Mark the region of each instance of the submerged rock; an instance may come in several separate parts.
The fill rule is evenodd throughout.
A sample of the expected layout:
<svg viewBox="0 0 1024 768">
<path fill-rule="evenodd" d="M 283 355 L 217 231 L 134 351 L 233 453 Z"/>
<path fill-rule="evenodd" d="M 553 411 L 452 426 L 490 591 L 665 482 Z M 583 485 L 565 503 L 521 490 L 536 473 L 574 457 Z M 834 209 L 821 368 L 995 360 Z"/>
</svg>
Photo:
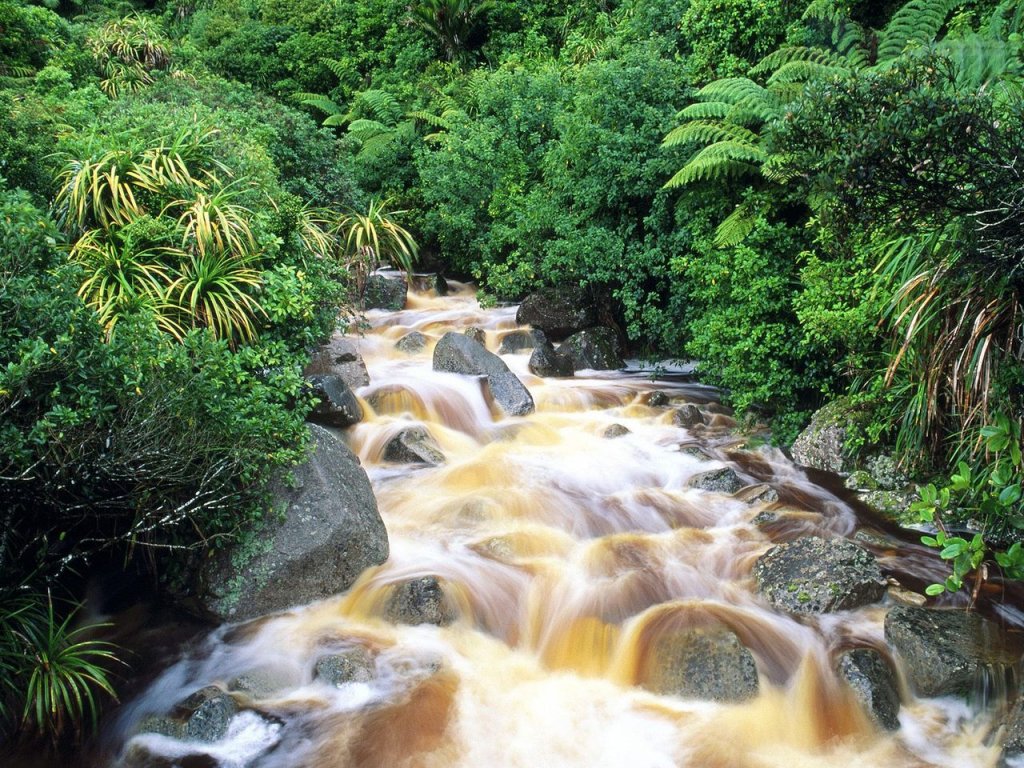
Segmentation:
<svg viewBox="0 0 1024 768">
<path fill-rule="evenodd" d="M 543 291 L 528 296 L 519 307 L 516 316 L 516 322 L 521 325 L 529 325 L 542 331 L 550 340 L 560 340 L 597 322 L 597 312 L 593 305 L 581 297 L 579 291 L 567 292 Z"/>
<path fill-rule="evenodd" d="M 617 423 L 609 426 L 602 433 L 603 437 L 613 439 L 632 433 L 629 429 L 623 425 Z"/>
<path fill-rule="evenodd" d="M 664 407 L 669 404 L 670 400 L 667 394 L 660 390 L 655 390 L 648 394 L 647 405 L 654 407 Z"/>
<path fill-rule="evenodd" d="M 433 370 L 455 373 L 482 376 L 486 379 L 493 399 L 505 413 L 512 416 L 526 415 L 534 411 L 534 401 L 529 392 L 518 378 L 501 359 L 465 335 L 450 332 L 445 334 L 434 349 Z"/>
<path fill-rule="evenodd" d="M 382 460 L 396 463 L 438 465 L 445 462 L 445 457 L 434 439 L 423 426 L 415 426 L 402 429 L 399 433 L 389 440 L 385 446 Z"/>
<path fill-rule="evenodd" d="M 688 484 L 694 488 L 711 492 L 727 494 L 733 494 L 742 488 L 747 484 L 730 468 L 726 467 L 700 473 L 691 477 Z"/>
<path fill-rule="evenodd" d="M 685 428 L 690 428 L 699 425 L 704 425 L 708 422 L 705 417 L 698 407 L 692 404 L 688 404 L 676 409 L 672 413 L 672 422 L 677 426 Z"/>
<path fill-rule="evenodd" d="M 310 362 L 304 369 L 304 374 L 310 376 L 328 374 L 338 375 L 352 390 L 369 385 L 369 376 L 364 362 L 359 352 L 355 341 L 336 331 L 327 343 L 318 349 L 312 356 Z"/>
<path fill-rule="evenodd" d="M 408 291 L 408 286 L 405 280 L 400 278 L 391 278 L 380 275 L 371 275 L 365 281 L 362 298 L 363 309 L 381 309 L 393 311 L 399 311 L 405 308 Z"/>
<path fill-rule="evenodd" d="M 1017 659 L 1005 652 L 1001 645 L 999 627 L 975 613 L 961 610 L 945 610 L 906 606 L 896 606 L 885 617 L 885 638 L 898 654 L 908 680 L 917 694 L 926 697 L 950 695 L 968 696 L 973 686 L 987 668 L 995 668 L 1001 673 L 1003 669 L 1016 663 Z"/>
<path fill-rule="evenodd" d="M 546 340 L 534 348 L 528 363 L 529 370 L 537 376 L 566 378 L 574 376 L 574 368 L 572 360 L 567 356 L 555 350 L 551 343 Z"/>
<path fill-rule="evenodd" d="M 283 520 L 269 523 L 261 533 L 244 544 L 229 548 L 204 566 L 200 594 L 206 611 L 223 621 L 239 621 L 324 598 L 347 589 L 365 568 L 385 562 L 389 554 L 388 540 L 367 475 L 347 446 L 321 427 L 311 425 L 312 453 L 307 460 L 293 469 L 294 483 L 274 482 L 272 493 L 276 509 L 284 509 Z"/>
<path fill-rule="evenodd" d="M 252 669 L 232 680 L 228 686 L 229 690 L 245 694 L 255 699 L 268 698 L 298 684 L 299 681 L 296 676 L 283 669 L 267 666 Z"/>
<path fill-rule="evenodd" d="M 883 728 L 890 731 L 899 729 L 898 715 L 900 707 L 900 699 L 894 671 L 878 651 L 871 649 L 856 649 L 842 653 L 839 659 L 838 668 L 839 674 L 851 687 L 858 698 L 875 721 Z"/>
<path fill-rule="evenodd" d="M 425 335 L 417 331 L 413 331 L 404 336 L 396 342 L 395 348 L 400 351 L 407 354 L 415 354 L 421 351 L 426 347 L 427 339 Z"/>
<path fill-rule="evenodd" d="M 734 493 L 736 497 L 752 505 L 774 503 L 779 501 L 779 494 L 773 487 L 765 483 L 747 486 Z"/>
<path fill-rule="evenodd" d="M 814 536 L 808 536 L 772 548 L 756 562 L 754 572 L 759 590 L 775 607 L 794 613 L 824 613 L 855 608 L 878 601 L 885 595 L 886 583 L 873 556 L 848 540 L 840 538 L 825 539 Z"/>
<path fill-rule="evenodd" d="M 753 656 L 732 631 L 723 628 L 684 631 L 665 634 L 654 643 L 641 676 L 640 684 L 655 693 L 722 702 L 734 702 L 749 699 L 758 693 L 758 675 Z"/>
<path fill-rule="evenodd" d="M 315 666 L 315 678 L 333 686 L 337 687 L 354 682 L 367 682 L 373 679 L 375 666 L 373 659 L 365 647 L 356 646 L 343 652 L 323 656 L 318 659 Z"/>
<path fill-rule="evenodd" d="M 579 331 L 568 337 L 558 349 L 559 352 L 569 357 L 575 370 L 618 370 L 625 366 L 620 353 L 618 340 L 614 331 L 606 327 L 594 327 Z"/>
<path fill-rule="evenodd" d="M 1019 761 L 1024 754 L 1024 696 L 1019 693 L 1016 703 L 1007 716 L 1002 735 L 1002 748 L 997 768 L 1009 768 L 1011 760 Z"/>
<path fill-rule="evenodd" d="M 503 336 L 498 349 L 498 354 L 507 354 L 514 353 L 529 349 L 533 349 L 546 341 L 544 334 L 540 330 L 524 331 L 514 331 Z"/>
<path fill-rule="evenodd" d="M 385 607 L 385 618 L 394 623 L 411 625 L 432 624 L 439 626 L 447 626 L 455 621 L 458 614 L 457 609 L 445 593 L 440 581 L 434 575 L 398 583 L 389 598 Z"/>
<path fill-rule="evenodd" d="M 355 424 L 362 420 L 363 414 L 359 401 L 343 378 L 335 374 L 311 375 L 307 379 L 319 401 L 307 417 L 307 420 L 318 424 L 340 428 L 346 428 Z"/>
<path fill-rule="evenodd" d="M 138 727 L 139 733 L 155 733 L 178 739 L 212 743 L 223 737 L 227 732 L 231 718 L 239 711 L 233 698 L 217 686 L 208 686 L 195 692 L 175 705 L 169 715 L 149 717 L 143 720 Z"/>
</svg>

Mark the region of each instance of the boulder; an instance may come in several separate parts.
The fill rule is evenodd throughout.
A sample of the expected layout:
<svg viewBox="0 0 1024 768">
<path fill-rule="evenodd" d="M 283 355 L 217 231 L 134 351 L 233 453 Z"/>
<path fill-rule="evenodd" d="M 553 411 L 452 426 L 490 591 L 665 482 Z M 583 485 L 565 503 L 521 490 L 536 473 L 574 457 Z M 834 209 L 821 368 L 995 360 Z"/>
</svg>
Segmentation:
<svg viewBox="0 0 1024 768">
<path fill-rule="evenodd" d="M 580 330 L 595 325 L 597 321 L 597 312 L 593 305 L 581 299 L 579 291 L 565 292 L 544 291 L 528 295 L 517 310 L 516 320 L 519 325 L 529 325 L 541 331 L 551 340 L 561 340 Z"/>
<path fill-rule="evenodd" d="M 305 375 L 333 374 L 339 376 L 353 390 L 369 384 L 369 378 L 365 364 L 359 352 L 355 341 L 336 331 L 327 343 L 321 347 L 312 355 L 311 360 L 304 370 Z"/>
<path fill-rule="evenodd" d="M 503 336 L 498 350 L 498 354 L 507 354 L 519 352 L 529 349 L 534 349 L 537 345 L 542 343 L 546 340 L 543 333 L 538 330 L 526 331 L 521 330 L 514 331 Z"/>
<path fill-rule="evenodd" d="M 913 690 L 920 696 L 929 697 L 951 695 L 968 696 L 984 671 L 1012 666 L 1017 660 L 1002 647 L 999 626 L 975 613 L 962 610 L 944 610 L 910 606 L 895 606 L 886 615 L 884 627 L 886 640 L 896 651 Z"/>
<path fill-rule="evenodd" d="M 631 433 L 629 429 L 623 425 L 617 423 L 609 426 L 602 433 L 603 437 L 612 439 L 624 436 Z"/>
<path fill-rule="evenodd" d="M 864 410 L 852 404 L 848 398 L 840 397 L 821 408 L 813 415 L 810 423 L 800 434 L 792 445 L 791 452 L 795 463 L 815 469 L 845 475 L 854 470 L 852 455 L 848 442 L 862 427 L 867 417 Z"/>
<path fill-rule="evenodd" d="M 222 621 L 239 621 L 328 597 L 347 589 L 366 568 L 386 561 L 389 551 L 387 535 L 367 476 L 356 457 L 344 443 L 319 426 L 311 425 L 312 451 L 308 459 L 293 470 L 293 484 L 277 481 L 271 486 L 275 509 L 283 510 L 283 519 L 268 522 L 259 534 L 225 550 L 219 557 L 211 558 L 202 570 L 200 596 L 205 611 Z"/>
<path fill-rule="evenodd" d="M 779 501 L 779 494 L 773 487 L 765 483 L 761 483 L 748 486 L 741 489 L 735 493 L 736 497 L 752 505 L 774 503 Z"/>
<path fill-rule="evenodd" d="M 534 412 L 534 401 L 528 390 L 502 360 L 466 335 L 450 332 L 445 334 L 435 347 L 433 357 L 433 369 L 439 371 L 480 376 L 486 379 L 493 399 L 506 414 L 513 416 L 525 415 Z"/>
<path fill-rule="evenodd" d="M 676 409 L 672 413 L 672 422 L 677 426 L 685 428 L 690 428 L 699 425 L 705 425 L 707 420 L 698 407 L 692 404 L 688 404 Z"/>
<path fill-rule="evenodd" d="M 316 678 L 330 685 L 337 687 L 354 682 L 367 682 L 373 679 L 375 667 L 373 659 L 367 650 L 361 646 L 356 646 L 341 653 L 331 654 L 320 657 L 316 662 L 314 674 Z"/>
<path fill-rule="evenodd" d="M 528 363 L 529 370 L 537 376 L 546 377 L 572 377 L 574 373 L 574 368 L 571 358 L 557 351 L 550 342 L 545 340 L 544 342 L 535 346 Z"/>
<path fill-rule="evenodd" d="M 660 390 L 656 390 L 649 393 L 647 400 L 647 404 L 652 407 L 664 407 L 669 404 L 670 400 L 667 394 Z"/>
<path fill-rule="evenodd" d="M 604 327 L 595 327 L 582 330 L 568 337 L 557 350 L 572 360 L 574 370 L 618 370 L 625 366 L 620 354 L 617 336 L 612 329 Z"/>
<path fill-rule="evenodd" d="M 730 468 L 726 467 L 697 474 L 691 477 L 688 484 L 694 488 L 711 492 L 727 494 L 735 493 L 747 484 Z"/>
<path fill-rule="evenodd" d="M 445 457 L 436 442 L 427 430 L 421 426 L 415 426 L 402 429 L 399 433 L 389 440 L 385 446 L 383 454 L 383 461 L 406 464 L 424 464 L 435 466 L 445 462 Z"/>
<path fill-rule="evenodd" d="M 892 731 L 899 729 L 898 715 L 900 707 L 900 700 L 895 673 L 882 655 L 876 650 L 863 648 L 843 652 L 838 661 L 839 676 L 847 682 L 872 718 L 883 728 Z"/>
<path fill-rule="evenodd" d="M 318 403 L 307 417 L 308 421 L 326 426 L 346 428 L 361 421 L 363 417 L 362 409 L 357 398 L 343 378 L 335 374 L 324 374 L 307 376 L 307 381 L 319 399 Z"/>
<path fill-rule="evenodd" d="M 742 701 L 754 697 L 758 691 L 758 675 L 753 657 L 748 649 L 742 645 L 734 633 L 724 628 L 715 628 L 665 633 L 653 644 L 641 674 L 640 684 L 655 693 L 722 702 Z"/>
<path fill-rule="evenodd" d="M 391 278 L 380 275 L 371 275 L 366 279 L 363 290 L 362 301 L 363 308 L 367 310 L 378 309 L 397 311 L 404 309 L 407 300 L 408 286 L 405 280 L 400 278 Z"/>
<path fill-rule="evenodd" d="M 1024 753 L 1024 695 L 1018 694 L 1017 702 L 1008 715 L 1004 725 L 1002 737 L 1002 748 L 997 768 L 1009 768 L 1013 759 L 1019 766 L 1019 762 Z"/>
<path fill-rule="evenodd" d="M 138 731 L 142 733 L 155 733 L 182 740 L 197 741 L 211 743 L 221 739 L 227 732 L 231 718 L 239 711 L 233 698 L 217 686 L 208 686 L 197 691 L 176 704 L 169 715 L 147 717 L 140 723 Z"/>
<path fill-rule="evenodd" d="M 825 539 L 809 535 L 772 548 L 757 560 L 754 569 L 759 591 L 777 608 L 794 613 L 824 613 L 855 608 L 878 601 L 883 597 L 887 584 L 873 556 L 859 546 L 843 538 Z"/>
<path fill-rule="evenodd" d="M 410 625 L 431 624 L 439 626 L 446 626 L 454 622 L 458 614 L 457 609 L 445 593 L 440 581 L 434 575 L 398 583 L 389 597 L 384 610 L 385 618 L 393 623 Z"/>
<path fill-rule="evenodd" d="M 395 347 L 398 350 L 407 354 L 415 354 L 421 351 L 426 347 L 427 339 L 425 335 L 417 331 L 413 331 L 404 336 L 396 342 Z"/>
<path fill-rule="evenodd" d="M 475 341 L 483 347 L 486 348 L 486 332 L 482 329 L 478 327 L 469 327 L 464 330 L 463 334 Z"/>
</svg>

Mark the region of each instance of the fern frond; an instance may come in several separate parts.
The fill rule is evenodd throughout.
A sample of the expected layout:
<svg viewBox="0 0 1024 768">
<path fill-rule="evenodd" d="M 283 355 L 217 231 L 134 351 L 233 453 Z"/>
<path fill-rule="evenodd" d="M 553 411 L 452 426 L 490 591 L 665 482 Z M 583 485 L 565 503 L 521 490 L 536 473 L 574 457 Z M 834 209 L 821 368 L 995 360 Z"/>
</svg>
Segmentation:
<svg viewBox="0 0 1024 768">
<path fill-rule="evenodd" d="M 803 21 L 816 21 L 837 22 L 845 18 L 845 11 L 838 6 L 833 0 L 813 0 L 808 5 L 802 16 Z"/>
<path fill-rule="evenodd" d="M 847 62 L 841 54 L 821 48 L 808 46 L 783 46 L 764 57 L 751 71 L 751 74 L 759 75 L 774 72 L 791 63 L 805 63 L 839 67 L 847 66 Z"/>
<path fill-rule="evenodd" d="M 943 40 L 934 49 L 952 63 L 957 83 L 972 88 L 980 88 L 1003 78 L 1024 75 L 1024 64 L 1021 60 L 1018 46 L 975 33 L 960 38 Z"/>
<path fill-rule="evenodd" d="M 773 98 L 770 92 L 754 81 L 745 77 L 729 77 L 713 81 L 699 90 L 696 95 L 703 101 L 722 101 L 732 104 L 750 101 L 760 101 L 771 104 Z"/>
<path fill-rule="evenodd" d="M 398 101 L 394 96 L 386 91 L 377 89 L 370 89 L 357 93 L 355 100 L 361 106 L 365 106 L 373 118 L 383 123 L 392 124 L 396 123 L 401 116 L 402 111 Z"/>
<path fill-rule="evenodd" d="M 356 119 L 351 122 L 348 127 L 348 134 L 364 144 L 371 139 L 382 134 L 392 133 L 393 129 L 376 120 L 364 119 Z"/>
<path fill-rule="evenodd" d="M 689 143 L 708 144 L 726 141 L 735 141 L 755 146 L 760 138 L 755 132 L 741 126 L 719 121 L 697 120 L 679 126 L 666 135 L 662 143 L 662 147 L 671 147 Z"/>
<path fill-rule="evenodd" d="M 446 119 L 445 113 L 438 115 L 426 111 L 419 110 L 408 112 L 406 116 L 411 119 L 418 120 L 433 127 L 446 129 L 450 128 L 450 120 Z"/>
<path fill-rule="evenodd" d="M 320 61 L 329 71 L 337 77 L 339 81 L 343 81 L 352 74 L 352 65 L 347 62 L 342 62 L 334 59 L 326 58 Z"/>
<path fill-rule="evenodd" d="M 727 218 L 720 223 L 716 229 L 713 242 L 716 247 L 723 248 L 738 245 L 754 228 L 756 224 L 756 216 L 747 204 L 739 204 Z"/>
<path fill-rule="evenodd" d="M 794 165 L 789 161 L 793 160 L 791 155 L 783 153 L 770 155 L 761 166 L 761 172 L 765 179 L 780 184 L 785 184 L 799 175 Z"/>
<path fill-rule="evenodd" d="M 836 66 L 807 61 L 791 61 L 784 65 L 774 72 L 767 82 L 768 86 L 780 85 L 802 84 L 814 80 L 827 79 L 848 74 L 850 70 L 847 66 Z"/>
<path fill-rule="evenodd" d="M 303 105 L 310 106 L 330 116 L 334 116 L 342 113 L 342 108 L 332 100 L 324 95 L 304 93 L 296 95 Z"/>
<path fill-rule="evenodd" d="M 928 44 L 933 42 L 956 3 L 956 0 L 911 0 L 897 10 L 880 35 L 877 60 L 880 64 L 898 58 L 910 44 Z"/>
<path fill-rule="evenodd" d="M 987 24 L 987 32 L 989 36 L 997 39 L 1006 40 L 1013 34 L 1024 33 L 1024 5 L 1017 0 L 1003 0 L 993 12 Z"/>
<path fill-rule="evenodd" d="M 705 147 L 699 151 L 666 183 L 664 187 L 671 188 L 694 182 L 733 177 L 757 172 L 759 164 L 765 161 L 765 153 L 755 146 L 736 141 L 720 141 Z"/>
<path fill-rule="evenodd" d="M 677 113 L 676 118 L 681 120 L 704 119 L 719 119 L 724 118 L 733 107 L 730 103 L 722 101 L 705 101 L 691 104 Z"/>
</svg>

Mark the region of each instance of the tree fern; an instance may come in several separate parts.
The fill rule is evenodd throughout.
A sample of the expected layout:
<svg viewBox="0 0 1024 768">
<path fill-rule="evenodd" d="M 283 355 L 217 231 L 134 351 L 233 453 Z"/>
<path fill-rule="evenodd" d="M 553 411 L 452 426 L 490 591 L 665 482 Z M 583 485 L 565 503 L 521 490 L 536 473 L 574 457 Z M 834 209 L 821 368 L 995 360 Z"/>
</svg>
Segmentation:
<svg viewBox="0 0 1024 768">
<path fill-rule="evenodd" d="M 737 206 L 731 214 L 719 224 L 716 230 L 713 243 L 717 247 L 729 247 L 737 245 L 744 240 L 756 226 L 756 216 L 753 210 L 746 203 Z"/>
<path fill-rule="evenodd" d="M 924 45 L 934 41 L 950 13 L 956 4 L 955 0 L 911 0 L 897 10 L 880 35 L 877 58 L 879 62 L 888 62 L 900 56 L 912 44 Z"/>
<path fill-rule="evenodd" d="M 699 181 L 706 181 L 757 173 L 759 165 L 764 159 L 764 153 L 758 148 L 750 144 L 733 141 L 722 141 L 706 146 L 695 154 L 693 158 L 664 185 L 667 189 Z"/>
<path fill-rule="evenodd" d="M 663 147 L 669 147 L 692 143 L 709 144 L 725 141 L 739 141 L 753 146 L 758 141 L 758 134 L 742 126 L 721 121 L 695 120 L 680 126 L 671 131 L 663 140 Z"/>
</svg>

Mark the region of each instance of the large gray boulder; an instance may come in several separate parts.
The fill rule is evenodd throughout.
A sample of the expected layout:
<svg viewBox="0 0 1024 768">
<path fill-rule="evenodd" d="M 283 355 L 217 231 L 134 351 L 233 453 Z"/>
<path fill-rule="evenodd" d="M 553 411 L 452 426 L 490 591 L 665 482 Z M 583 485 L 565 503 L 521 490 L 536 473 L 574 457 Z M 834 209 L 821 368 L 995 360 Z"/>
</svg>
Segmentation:
<svg viewBox="0 0 1024 768">
<path fill-rule="evenodd" d="M 617 370 L 626 366 L 621 356 L 617 335 L 610 327 L 594 327 L 582 330 L 570 336 L 559 346 L 558 351 L 572 359 L 574 370 Z"/>
<path fill-rule="evenodd" d="M 412 331 L 404 336 L 396 342 L 395 348 L 403 353 L 412 355 L 416 354 L 424 349 L 427 343 L 427 337 L 419 331 Z"/>
<path fill-rule="evenodd" d="M 886 640 L 897 652 L 907 678 L 916 694 L 926 697 L 952 695 L 967 696 L 986 668 L 1001 672 L 1016 663 L 1017 659 L 1003 648 L 999 627 L 975 613 L 962 610 L 941 610 L 910 606 L 896 606 L 886 615 L 884 627 Z"/>
<path fill-rule="evenodd" d="M 897 686 L 895 673 L 880 653 L 874 649 L 861 648 L 844 652 L 840 657 L 838 663 L 839 674 L 850 686 L 871 717 L 884 729 L 892 731 L 899 729 L 898 715 L 900 707 L 900 698 Z"/>
<path fill-rule="evenodd" d="M 732 631 L 722 628 L 714 628 L 665 633 L 653 644 L 639 683 L 655 693 L 722 702 L 741 701 L 755 696 L 758 691 L 758 675 L 753 656 Z"/>
<path fill-rule="evenodd" d="M 815 412 L 809 425 L 804 429 L 793 443 L 791 450 L 794 461 L 801 465 L 815 469 L 845 475 L 854 470 L 853 453 L 848 444 L 865 420 L 864 412 L 851 404 L 847 398 L 838 398 Z"/>
<path fill-rule="evenodd" d="M 543 343 L 546 339 L 542 331 L 534 329 L 530 331 L 519 330 L 511 332 L 503 336 L 499 345 L 498 354 L 509 354 L 519 352 L 530 349 L 531 350 Z"/>
<path fill-rule="evenodd" d="M 535 346 L 528 363 L 529 370 L 537 376 L 546 377 L 571 377 L 575 374 L 572 360 L 567 356 L 557 351 L 549 341 L 545 340 Z"/>
<path fill-rule="evenodd" d="M 326 426 L 346 428 L 360 422 L 363 417 L 362 409 L 357 398 L 343 378 L 335 374 L 312 375 L 306 378 L 319 401 L 307 417 L 308 421 Z"/>
<path fill-rule="evenodd" d="M 757 560 L 754 569 L 759 591 L 777 608 L 794 613 L 825 613 L 856 608 L 880 600 L 885 594 L 886 582 L 873 556 L 852 542 L 841 538 L 825 539 L 814 536 L 808 536 L 772 548 Z"/>
<path fill-rule="evenodd" d="M 534 401 L 528 390 L 502 360 L 468 336 L 453 332 L 445 334 L 435 347 L 433 357 L 433 370 L 485 377 L 494 400 L 507 415 L 517 416 L 533 413 Z"/>
<path fill-rule="evenodd" d="M 379 275 L 371 275 L 365 281 L 363 290 L 362 303 L 364 310 L 381 309 L 393 311 L 401 311 L 405 306 L 409 287 L 403 278 L 392 278 Z"/>
<path fill-rule="evenodd" d="M 339 332 L 335 332 L 327 343 L 320 347 L 312 356 L 304 371 L 306 376 L 329 374 L 337 375 L 353 390 L 369 385 L 369 376 L 355 341 Z"/>
<path fill-rule="evenodd" d="M 597 323 L 597 312 L 592 304 L 581 298 L 578 291 L 565 292 L 543 291 L 528 296 L 518 308 L 516 318 L 518 324 L 531 326 L 542 331 L 550 340 L 561 340 L 574 333 Z"/>
<path fill-rule="evenodd" d="M 321 427 L 311 424 L 312 452 L 309 458 L 293 470 L 294 484 L 277 481 L 273 487 L 274 508 L 283 509 L 283 520 L 267 523 L 265 529 L 247 543 L 230 548 L 202 569 L 200 596 L 204 609 L 222 621 L 239 621 L 332 596 L 347 589 L 366 568 L 385 562 L 389 553 L 388 540 L 367 475 L 347 446 Z"/>
<path fill-rule="evenodd" d="M 383 459 L 388 462 L 407 464 L 424 464 L 434 466 L 445 463 L 445 457 L 436 442 L 424 426 L 413 426 L 403 429 L 388 441 L 384 448 Z"/>
</svg>

